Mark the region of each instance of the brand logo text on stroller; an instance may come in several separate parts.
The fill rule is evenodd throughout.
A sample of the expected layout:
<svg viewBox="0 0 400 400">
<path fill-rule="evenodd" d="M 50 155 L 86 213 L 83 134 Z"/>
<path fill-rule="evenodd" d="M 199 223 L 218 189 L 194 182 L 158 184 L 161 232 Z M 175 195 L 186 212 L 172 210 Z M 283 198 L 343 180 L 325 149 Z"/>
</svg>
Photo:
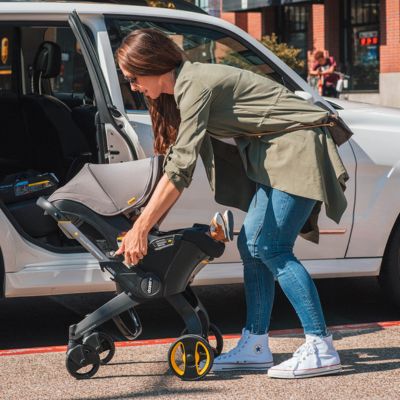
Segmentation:
<svg viewBox="0 0 400 400">
<path fill-rule="evenodd" d="M 152 278 L 149 278 L 148 283 L 147 289 L 147 293 L 150 294 L 152 293 L 152 288 L 153 282 Z"/>
</svg>

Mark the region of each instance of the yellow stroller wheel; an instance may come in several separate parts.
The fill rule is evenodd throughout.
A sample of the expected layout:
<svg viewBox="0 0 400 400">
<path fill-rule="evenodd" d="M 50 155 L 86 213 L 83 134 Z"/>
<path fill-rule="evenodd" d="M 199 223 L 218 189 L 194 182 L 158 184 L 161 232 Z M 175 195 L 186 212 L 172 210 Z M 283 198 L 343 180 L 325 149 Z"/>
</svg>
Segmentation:
<svg viewBox="0 0 400 400">
<path fill-rule="evenodd" d="M 205 377 L 211 368 L 214 360 L 214 352 L 209 343 L 203 338 L 201 336 L 188 334 L 178 338 L 171 346 L 168 353 L 168 361 L 172 372 L 182 380 L 199 380 Z"/>
</svg>

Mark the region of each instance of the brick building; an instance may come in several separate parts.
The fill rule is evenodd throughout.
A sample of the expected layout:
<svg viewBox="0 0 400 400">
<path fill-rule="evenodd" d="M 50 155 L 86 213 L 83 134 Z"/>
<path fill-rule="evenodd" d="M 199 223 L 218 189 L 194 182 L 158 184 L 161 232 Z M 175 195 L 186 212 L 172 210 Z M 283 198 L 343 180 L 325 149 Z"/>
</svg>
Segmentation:
<svg viewBox="0 0 400 400">
<path fill-rule="evenodd" d="M 280 40 L 301 49 L 301 57 L 310 60 L 314 50 L 324 50 L 337 61 L 338 70 L 350 76 L 348 88 L 341 95 L 351 100 L 362 101 L 383 105 L 400 107 L 400 0 L 312 0 L 308 1 L 294 0 L 222 0 L 220 17 L 242 28 L 258 39 L 267 34 L 276 33 Z M 307 76 L 307 70 L 302 75 Z"/>
</svg>

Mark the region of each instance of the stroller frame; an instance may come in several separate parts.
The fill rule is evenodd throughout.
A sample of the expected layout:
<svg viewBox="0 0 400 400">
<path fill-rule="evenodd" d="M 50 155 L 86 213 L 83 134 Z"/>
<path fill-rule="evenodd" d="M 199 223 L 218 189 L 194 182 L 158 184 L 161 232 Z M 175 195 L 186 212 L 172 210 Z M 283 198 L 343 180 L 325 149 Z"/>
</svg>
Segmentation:
<svg viewBox="0 0 400 400">
<path fill-rule="evenodd" d="M 188 259 L 195 267 L 183 279 L 179 280 L 176 287 L 167 285 L 156 273 L 144 270 L 139 265 L 129 270 L 123 262 L 123 256 L 114 256 L 114 250 L 106 251 L 95 244 L 73 221 L 76 216 L 84 217 L 85 222 L 98 222 L 96 228 L 104 233 L 104 237 L 116 237 L 116 230 L 110 229 L 100 216 L 87 207 L 70 200 L 56 201 L 57 206 L 42 197 L 36 202 L 47 214 L 54 218 L 61 230 L 68 238 L 76 240 L 97 259 L 103 272 L 107 271 L 116 284 L 119 294 L 77 323 L 70 326 L 66 365 L 70 374 L 78 379 L 90 378 L 96 373 L 100 365 L 108 363 L 114 355 L 115 346 L 111 337 L 101 332 L 96 332 L 96 328 L 108 320 L 113 319 L 120 331 L 131 341 L 141 334 L 140 321 L 133 307 L 150 299 L 164 297 L 182 317 L 185 324 L 185 335 L 180 337 L 171 347 L 168 356 L 168 361 L 173 373 L 183 380 L 195 380 L 203 378 L 211 369 L 214 357 L 222 352 L 223 342 L 222 335 L 216 326 L 211 324 L 206 310 L 190 286 L 194 277 L 206 263 L 222 254 L 224 246 L 221 242 L 215 243 L 214 254 L 207 254 L 203 249 L 182 241 L 188 248 L 181 259 Z M 173 241 L 186 230 L 163 232 L 152 230 L 149 235 L 149 247 L 154 243 L 155 250 L 159 250 L 156 246 L 166 247 L 171 246 L 168 241 Z M 193 228 L 187 228 L 188 233 L 205 236 L 206 225 L 195 224 Z M 186 356 L 182 367 L 173 359 L 178 349 Z M 213 349 L 209 344 L 208 336 L 211 332 L 215 336 L 217 344 Z M 82 367 L 92 366 L 88 372 L 80 372 Z M 130 323 L 125 322 L 127 314 Z M 107 353 L 105 357 L 99 358 L 103 353 Z M 125 224 L 129 224 L 129 220 L 125 219 Z M 125 321 L 120 317 L 125 314 Z M 178 286 L 185 289 L 179 291 Z M 174 256 L 174 260 L 179 258 Z"/>
</svg>

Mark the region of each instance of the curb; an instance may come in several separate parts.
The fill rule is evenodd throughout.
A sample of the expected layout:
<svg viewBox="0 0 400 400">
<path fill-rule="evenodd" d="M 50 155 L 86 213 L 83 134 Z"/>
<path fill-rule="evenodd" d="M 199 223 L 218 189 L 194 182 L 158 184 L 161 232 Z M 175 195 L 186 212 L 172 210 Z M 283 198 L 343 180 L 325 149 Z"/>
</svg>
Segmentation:
<svg viewBox="0 0 400 400">
<path fill-rule="evenodd" d="M 387 322 L 380 322 L 356 324 L 338 325 L 328 327 L 329 331 L 333 332 L 359 330 L 382 329 L 386 329 L 392 327 L 400 326 L 400 321 L 389 321 Z M 68 346 L 61 346 L 38 347 L 34 348 L 10 349 L 0 350 L 0 356 L 12 356 L 32 354 L 54 353 L 59 352 L 66 352 Z M 152 345 L 169 344 L 174 342 L 177 338 L 164 338 L 162 339 L 158 339 L 140 340 L 119 342 L 115 342 L 115 347 L 132 347 Z M 270 337 L 289 336 L 294 336 L 303 334 L 303 329 L 287 329 L 285 330 L 274 330 L 269 332 Z M 241 336 L 237 334 L 223 335 L 223 339 L 237 339 Z"/>
</svg>

